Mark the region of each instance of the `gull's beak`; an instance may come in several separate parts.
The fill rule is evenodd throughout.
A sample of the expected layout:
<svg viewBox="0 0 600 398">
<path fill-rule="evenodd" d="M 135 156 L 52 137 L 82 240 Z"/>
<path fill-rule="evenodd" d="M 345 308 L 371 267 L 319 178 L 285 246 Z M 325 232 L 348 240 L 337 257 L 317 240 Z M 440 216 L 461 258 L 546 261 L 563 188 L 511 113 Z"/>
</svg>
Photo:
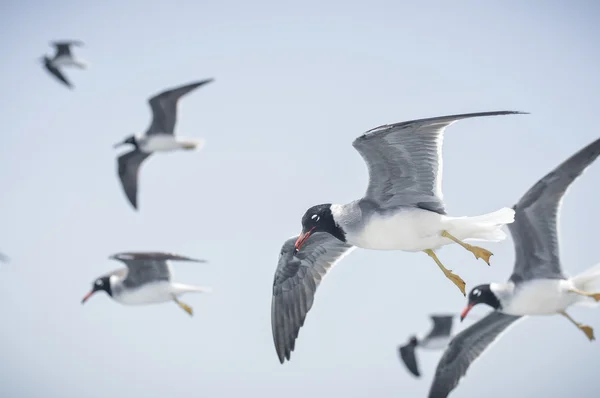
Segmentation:
<svg viewBox="0 0 600 398">
<path fill-rule="evenodd" d="M 473 307 L 474 307 L 475 303 L 470 303 L 462 312 L 460 317 L 461 323 L 467 315 Z"/>
<path fill-rule="evenodd" d="M 81 304 L 83 304 L 95 293 L 94 291 L 90 291 L 89 293 L 85 295 L 81 302 Z"/>
<path fill-rule="evenodd" d="M 312 232 L 315 228 L 316 227 L 312 227 L 308 232 L 302 232 L 299 236 L 295 244 L 295 247 L 297 251 L 299 251 L 305 243 L 310 236 L 311 236 Z"/>
<path fill-rule="evenodd" d="M 123 145 L 125 145 L 125 142 L 120 142 L 115 144 L 114 144 L 113 148 L 117 148 Z"/>
</svg>

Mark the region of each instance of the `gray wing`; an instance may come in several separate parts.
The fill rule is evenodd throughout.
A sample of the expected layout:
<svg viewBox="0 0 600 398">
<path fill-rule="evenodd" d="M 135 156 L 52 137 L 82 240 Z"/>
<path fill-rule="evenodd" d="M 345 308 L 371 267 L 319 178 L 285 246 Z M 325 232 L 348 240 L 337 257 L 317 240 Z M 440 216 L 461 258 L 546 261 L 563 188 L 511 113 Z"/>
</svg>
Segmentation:
<svg viewBox="0 0 600 398">
<path fill-rule="evenodd" d="M 149 99 L 149 104 L 151 108 L 153 116 L 152 122 L 145 135 L 164 134 L 174 134 L 174 132 L 177 116 L 177 108 L 178 100 L 183 96 L 200 86 L 209 83 L 214 79 L 207 79 L 205 80 L 182 86 L 177 88 L 165 91 Z"/>
<path fill-rule="evenodd" d="M 296 253 L 294 245 L 297 237 L 290 238 L 283 244 L 274 278 L 271 314 L 272 331 L 274 343 L 280 362 L 283 363 L 285 359 L 289 360 L 295 345 L 295 341 L 308 313 L 312 306 L 317 288 L 328 271 L 345 255 L 354 248 L 327 233 L 319 232 L 312 234 L 300 251 Z"/>
<path fill-rule="evenodd" d="M 115 254 L 109 257 L 122 262 L 127 266 L 128 270 L 127 276 L 122 283 L 127 287 L 137 287 L 147 283 L 161 281 L 170 281 L 172 273 L 168 263 L 169 260 L 195 262 L 205 262 L 204 260 L 200 260 L 174 254 L 161 252 L 125 252 Z"/>
<path fill-rule="evenodd" d="M 135 149 L 118 157 L 118 173 L 124 192 L 134 209 L 137 209 L 137 202 L 138 180 L 139 168 L 142 163 L 150 154 Z"/>
<path fill-rule="evenodd" d="M 435 375 L 428 396 L 430 398 L 445 398 L 458 384 L 460 380 L 466 373 L 469 367 L 500 335 L 504 331 L 520 317 L 505 314 L 498 311 L 494 311 L 479 321 L 457 335 L 450 343 L 440 360 L 436 369 Z"/>
<path fill-rule="evenodd" d="M 71 56 L 71 47 L 72 45 L 79 46 L 83 46 L 83 42 L 74 40 L 75 41 L 59 41 L 51 42 L 51 46 L 52 44 L 56 49 L 56 53 L 54 57 L 55 59 L 64 56 Z"/>
<path fill-rule="evenodd" d="M 564 278 L 560 262 L 557 224 L 558 220 L 558 215 L 563 197 L 569 187 L 600 154 L 600 138 L 576 153 L 539 181 L 526 193 L 514 207 L 515 211 L 515 222 L 508 225 L 512 236 L 516 254 L 514 270 L 510 280 L 516 283 L 526 280 L 541 278 L 560 279 Z"/>
<path fill-rule="evenodd" d="M 59 80 L 64 83 L 67 87 L 72 89 L 73 87 L 72 85 L 59 69 L 55 67 L 51 64 L 47 62 L 44 65 L 47 71 Z"/>
<path fill-rule="evenodd" d="M 451 335 L 452 326 L 453 326 L 454 315 L 432 315 L 431 318 L 433 323 L 433 327 L 429 334 L 425 337 L 428 339 L 430 338 L 441 337 L 447 337 Z"/>
<path fill-rule="evenodd" d="M 445 214 L 441 184 L 442 178 L 442 151 L 443 133 L 446 127 L 456 121 L 467 118 L 486 116 L 518 114 L 523 112 L 505 111 L 498 111 L 445 116 L 404 122 L 377 127 L 368 131 L 353 142 L 353 147 L 360 153 L 367 165 L 369 174 L 369 183 L 364 199 L 373 202 L 382 208 L 394 208 L 400 206 L 415 206 L 439 213 Z"/>
<path fill-rule="evenodd" d="M 420 373 L 417 362 L 415 352 L 416 347 L 412 344 L 408 343 L 408 344 L 399 347 L 398 351 L 401 359 L 410 373 L 417 377 L 420 377 Z"/>
</svg>

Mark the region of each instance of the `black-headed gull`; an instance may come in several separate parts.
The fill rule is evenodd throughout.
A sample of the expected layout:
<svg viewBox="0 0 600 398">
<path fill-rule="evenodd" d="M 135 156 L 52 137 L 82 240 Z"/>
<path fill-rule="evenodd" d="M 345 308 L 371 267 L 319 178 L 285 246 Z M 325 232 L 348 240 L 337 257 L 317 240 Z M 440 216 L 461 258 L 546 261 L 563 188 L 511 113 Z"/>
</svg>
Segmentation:
<svg viewBox="0 0 600 398">
<path fill-rule="evenodd" d="M 71 67 L 71 66 L 83 69 L 87 68 L 87 63 L 79 59 L 74 57 L 71 51 L 71 46 L 83 46 L 82 41 L 58 41 L 50 43 L 57 49 L 55 55 L 51 58 L 45 55 L 41 59 L 45 66 L 46 70 L 62 82 L 69 88 L 73 88 L 73 86 L 64 75 L 59 68 L 66 67 Z"/>
</svg>

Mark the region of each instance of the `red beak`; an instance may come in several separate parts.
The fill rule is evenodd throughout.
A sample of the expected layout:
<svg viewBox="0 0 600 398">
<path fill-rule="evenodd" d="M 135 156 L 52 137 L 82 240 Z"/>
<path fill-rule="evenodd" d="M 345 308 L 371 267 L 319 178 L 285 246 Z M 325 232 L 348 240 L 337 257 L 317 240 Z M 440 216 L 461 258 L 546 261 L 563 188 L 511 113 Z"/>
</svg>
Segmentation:
<svg viewBox="0 0 600 398">
<path fill-rule="evenodd" d="M 302 232 L 299 236 L 295 244 L 295 248 L 299 251 L 305 243 L 307 239 L 311 236 L 312 232 L 315 228 L 316 227 L 313 227 L 307 232 L 306 233 Z"/>
<path fill-rule="evenodd" d="M 83 300 L 82 298 L 81 304 L 83 304 L 96 292 L 92 291 L 90 292 L 84 296 Z"/>
<path fill-rule="evenodd" d="M 460 319 L 461 321 L 461 323 L 470 311 L 475 305 L 475 303 L 471 303 L 462 311 Z"/>
</svg>

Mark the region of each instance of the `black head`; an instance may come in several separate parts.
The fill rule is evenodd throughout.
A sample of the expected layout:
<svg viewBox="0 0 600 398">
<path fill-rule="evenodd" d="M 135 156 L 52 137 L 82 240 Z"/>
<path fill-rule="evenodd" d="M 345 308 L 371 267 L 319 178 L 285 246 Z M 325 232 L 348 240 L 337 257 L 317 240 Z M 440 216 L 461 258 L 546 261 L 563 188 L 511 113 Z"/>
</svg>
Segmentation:
<svg viewBox="0 0 600 398">
<path fill-rule="evenodd" d="M 83 304 L 95 293 L 99 291 L 104 291 L 110 296 L 112 296 L 112 291 L 111 289 L 109 276 L 105 276 L 100 278 L 99 278 L 94 281 L 92 289 L 82 300 L 82 304 Z"/>
<path fill-rule="evenodd" d="M 496 295 L 492 291 L 489 284 L 485 284 L 483 285 L 479 285 L 473 288 L 469 294 L 468 299 L 468 304 L 461 314 L 461 321 L 466 317 L 468 313 L 475 305 L 480 304 L 486 304 L 490 306 L 495 309 L 499 309 L 501 306 L 500 302 Z"/>
<path fill-rule="evenodd" d="M 414 346 L 412 347 L 416 347 L 418 344 L 418 339 L 414 335 L 410 337 L 409 341 L 409 345 Z"/>
<path fill-rule="evenodd" d="M 135 136 L 136 135 L 131 135 L 123 141 L 118 143 L 114 145 L 114 148 L 116 148 L 123 145 L 130 144 L 134 146 L 137 150 L 139 148 L 137 140 Z"/>
<path fill-rule="evenodd" d="M 297 240 L 295 245 L 297 250 L 300 250 L 301 248 L 312 233 L 319 232 L 327 232 L 341 241 L 346 242 L 345 234 L 341 227 L 336 223 L 331 210 L 331 204 L 322 204 L 311 207 L 307 210 L 302 218 L 302 231 Z"/>
</svg>

